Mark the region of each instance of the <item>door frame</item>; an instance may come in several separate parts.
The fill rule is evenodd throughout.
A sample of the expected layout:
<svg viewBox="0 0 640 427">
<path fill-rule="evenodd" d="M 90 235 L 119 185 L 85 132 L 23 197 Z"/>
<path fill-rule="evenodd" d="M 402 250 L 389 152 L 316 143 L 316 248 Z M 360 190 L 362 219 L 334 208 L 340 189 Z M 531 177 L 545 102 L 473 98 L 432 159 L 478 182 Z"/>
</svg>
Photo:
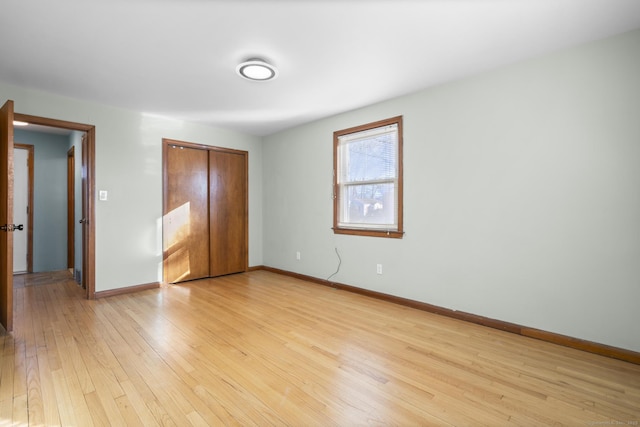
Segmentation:
<svg viewBox="0 0 640 427">
<path fill-rule="evenodd" d="M 28 173 L 28 207 L 27 242 L 27 273 L 33 273 L 33 222 L 34 218 L 33 214 L 34 198 L 34 146 L 29 144 L 23 144 L 14 142 L 14 149 L 22 149 L 28 151 L 28 159 L 27 163 Z"/>
<path fill-rule="evenodd" d="M 75 148 L 73 145 L 67 152 L 67 268 L 71 269 L 75 269 Z"/>
<path fill-rule="evenodd" d="M 82 249 L 83 255 L 83 262 L 86 266 L 83 272 L 83 281 L 85 281 L 86 295 L 86 299 L 95 299 L 95 126 L 93 125 L 48 118 L 30 115 L 14 112 L 13 119 L 18 121 L 22 121 L 34 124 L 84 132 L 86 136 L 86 154 L 83 152 L 83 179 L 86 179 L 86 194 L 82 194 L 87 207 L 86 217 L 83 223 L 83 233 L 87 235 Z"/>
</svg>

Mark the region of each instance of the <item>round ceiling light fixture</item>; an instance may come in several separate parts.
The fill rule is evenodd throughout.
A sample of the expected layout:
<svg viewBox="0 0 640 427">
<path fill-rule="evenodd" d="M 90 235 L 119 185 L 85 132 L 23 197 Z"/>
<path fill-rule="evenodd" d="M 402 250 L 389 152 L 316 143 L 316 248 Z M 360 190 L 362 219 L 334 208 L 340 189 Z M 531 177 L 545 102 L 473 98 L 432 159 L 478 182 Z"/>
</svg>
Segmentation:
<svg viewBox="0 0 640 427">
<path fill-rule="evenodd" d="M 257 81 L 266 81 L 275 79 L 278 75 L 277 69 L 263 60 L 258 58 L 254 58 L 241 63 L 236 68 L 236 72 L 241 76 L 247 79 Z"/>
</svg>

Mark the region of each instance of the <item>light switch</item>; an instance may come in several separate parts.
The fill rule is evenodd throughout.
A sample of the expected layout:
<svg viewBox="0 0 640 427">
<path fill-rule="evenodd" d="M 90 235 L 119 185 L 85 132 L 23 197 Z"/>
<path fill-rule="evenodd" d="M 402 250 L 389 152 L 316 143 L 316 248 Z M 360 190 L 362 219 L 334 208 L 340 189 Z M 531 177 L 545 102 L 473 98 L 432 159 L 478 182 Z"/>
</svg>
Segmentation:
<svg viewBox="0 0 640 427">
<path fill-rule="evenodd" d="M 100 190 L 99 193 L 99 200 L 102 201 L 107 201 L 108 199 L 108 192 L 105 190 Z"/>
</svg>

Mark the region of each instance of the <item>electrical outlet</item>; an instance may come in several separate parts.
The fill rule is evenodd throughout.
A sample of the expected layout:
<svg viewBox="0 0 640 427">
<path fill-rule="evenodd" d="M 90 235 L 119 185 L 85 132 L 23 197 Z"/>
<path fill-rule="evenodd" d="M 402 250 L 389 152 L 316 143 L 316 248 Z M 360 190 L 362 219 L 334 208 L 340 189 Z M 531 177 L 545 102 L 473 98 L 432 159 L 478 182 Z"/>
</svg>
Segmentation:
<svg viewBox="0 0 640 427">
<path fill-rule="evenodd" d="M 377 274 L 381 275 L 383 274 L 382 269 L 382 264 L 377 264 L 376 266 L 376 270 Z"/>
<path fill-rule="evenodd" d="M 297 251 L 296 254 L 296 260 L 300 260 L 301 259 L 301 255 L 300 251 Z"/>
</svg>

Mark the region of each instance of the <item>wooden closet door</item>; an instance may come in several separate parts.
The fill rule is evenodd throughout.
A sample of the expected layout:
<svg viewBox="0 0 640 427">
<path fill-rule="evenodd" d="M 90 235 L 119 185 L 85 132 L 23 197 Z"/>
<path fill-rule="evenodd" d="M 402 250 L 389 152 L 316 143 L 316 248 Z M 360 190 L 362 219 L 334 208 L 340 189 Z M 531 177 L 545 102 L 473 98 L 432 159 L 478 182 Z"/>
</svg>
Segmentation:
<svg viewBox="0 0 640 427">
<path fill-rule="evenodd" d="M 248 159 L 247 152 L 209 151 L 209 181 L 210 189 L 209 193 L 210 231 L 210 264 L 209 269 L 211 277 L 246 271 L 248 254 L 248 226 L 247 165 Z"/>
<path fill-rule="evenodd" d="M 208 151 L 174 145 L 165 145 L 165 190 L 163 220 L 163 233 L 165 272 L 165 281 L 172 283 L 209 277 L 209 214 L 208 191 Z"/>
</svg>

